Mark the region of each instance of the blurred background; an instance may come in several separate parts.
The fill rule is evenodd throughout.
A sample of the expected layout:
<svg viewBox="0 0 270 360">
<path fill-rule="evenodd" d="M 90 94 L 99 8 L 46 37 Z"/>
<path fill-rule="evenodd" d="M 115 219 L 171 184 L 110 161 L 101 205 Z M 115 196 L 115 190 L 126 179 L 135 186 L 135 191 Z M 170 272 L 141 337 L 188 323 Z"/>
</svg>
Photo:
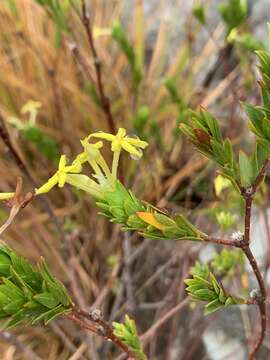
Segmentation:
<svg viewBox="0 0 270 360">
<path fill-rule="evenodd" d="M 130 134 L 136 134 L 150 143 L 141 162 L 131 162 L 125 157 L 122 164 L 126 185 L 134 190 L 137 196 L 172 213 L 181 212 L 206 233 L 219 236 L 241 230 L 243 203 L 232 187 L 218 178 L 215 166 L 195 151 L 178 130 L 179 123 L 186 120 L 187 110 L 205 107 L 218 118 L 224 135 L 232 139 L 236 152 L 241 147 L 249 151 L 255 141 L 247 128 L 241 101 L 259 104 L 258 74 L 255 50 L 269 48 L 267 33 L 270 0 L 248 1 L 248 11 L 241 14 L 242 1 L 142 0 L 95 0 L 86 2 L 90 18 L 96 52 L 100 61 L 105 94 L 109 99 L 115 127 L 125 127 Z M 211 261 L 212 253 L 221 249 L 189 242 L 169 242 L 145 239 L 136 234 L 126 234 L 98 214 L 94 202 L 82 193 L 68 186 L 62 189 L 53 189 L 48 195 L 38 198 L 23 210 L 1 238 L 33 262 L 43 255 L 53 271 L 65 284 L 81 308 L 99 307 L 108 321 L 121 321 L 125 312 L 134 318 L 150 359 L 184 360 L 241 360 L 246 358 L 251 333 L 255 331 L 258 318 L 257 309 L 233 308 L 207 316 L 203 315 L 202 306 L 189 302 L 164 321 L 164 316 L 186 299 L 183 281 L 198 257 L 205 262 Z M 80 140 L 93 131 L 111 131 L 111 126 L 98 95 L 95 64 L 83 24 L 80 0 L 62 1 L 59 15 L 34 0 L 0 0 L 0 92 L 1 134 L 8 132 L 12 148 L 0 140 L 0 191 L 14 191 L 17 176 L 23 177 L 25 193 L 42 184 L 55 172 L 60 155 L 64 153 L 71 159 L 81 151 Z M 0 334 L 0 353 L 3 360 L 33 360 L 120 359 L 118 350 L 113 346 L 62 319 L 53 322 L 47 327 L 22 328 Z M 267 277 L 270 281 L 269 187 L 265 186 L 257 197 L 252 230 L 254 250 Z M 225 285 L 247 295 L 256 285 L 247 266 L 239 264 L 230 275 L 223 276 Z M 258 359 L 269 359 L 270 340 L 268 335 Z M 7 219 L 10 208 L 1 203 L 0 218 L 2 223 Z"/>
</svg>

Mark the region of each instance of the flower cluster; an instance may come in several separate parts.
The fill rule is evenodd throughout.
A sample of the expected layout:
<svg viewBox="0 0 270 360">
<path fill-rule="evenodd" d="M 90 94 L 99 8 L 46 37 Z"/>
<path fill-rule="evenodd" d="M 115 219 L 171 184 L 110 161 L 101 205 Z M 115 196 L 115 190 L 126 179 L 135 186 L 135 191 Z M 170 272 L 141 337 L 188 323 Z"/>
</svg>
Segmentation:
<svg viewBox="0 0 270 360">
<path fill-rule="evenodd" d="M 86 192 L 92 196 L 96 202 L 101 214 L 109 218 L 111 221 L 122 225 L 122 229 L 131 231 L 135 230 L 140 232 L 144 236 L 156 239 L 179 239 L 202 240 L 205 235 L 198 230 L 181 215 L 172 216 L 140 200 L 118 180 L 118 172 L 120 155 L 122 150 L 128 152 L 133 159 L 138 159 L 142 157 L 142 150 L 146 148 L 148 144 L 137 137 L 131 137 L 127 135 L 125 129 L 120 128 L 116 135 L 102 132 L 93 133 L 80 141 L 84 151 L 77 155 L 71 164 L 67 163 L 66 155 L 61 155 L 57 172 L 49 178 L 47 182 L 37 189 L 35 189 L 35 196 L 40 195 L 48 192 L 56 186 L 62 188 L 66 183 Z M 111 142 L 111 149 L 113 156 L 111 166 L 108 165 L 101 152 L 103 145 L 102 139 Z M 91 177 L 82 173 L 83 169 L 86 164 L 91 168 L 92 172 Z M 5 199 L 9 199 L 13 197 L 14 193 L 2 193 L 0 198 Z M 92 142 L 93 139 L 98 139 L 98 142 Z"/>
<path fill-rule="evenodd" d="M 119 165 L 119 160 L 122 148 L 134 157 L 140 158 L 143 155 L 141 149 L 143 149 L 149 144 L 137 138 L 132 138 L 126 135 L 126 129 L 120 128 L 115 136 L 114 135 L 102 132 L 93 133 L 81 141 L 84 151 L 77 156 L 71 165 L 67 165 L 66 156 L 62 155 L 59 162 L 58 171 L 42 186 L 35 191 L 36 195 L 48 192 L 55 186 L 63 187 L 65 183 L 71 184 L 72 185 L 91 194 L 96 199 L 100 199 L 103 193 L 108 189 L 113 189 L 117 178 L 117 172 Z M 103 142 L 99 141 L 95 143 L 89 143 L 93 138 L 97 138 L 107 140 L 111 142 L 111 149 L 113 153 L 112 167 L 110 169 L 100 150 L 103 146 Z M 89 164 L 93 172 L 92 176 L 94 179 L 82 174 L 83 166 L 85 163 Z"/>
</svg>

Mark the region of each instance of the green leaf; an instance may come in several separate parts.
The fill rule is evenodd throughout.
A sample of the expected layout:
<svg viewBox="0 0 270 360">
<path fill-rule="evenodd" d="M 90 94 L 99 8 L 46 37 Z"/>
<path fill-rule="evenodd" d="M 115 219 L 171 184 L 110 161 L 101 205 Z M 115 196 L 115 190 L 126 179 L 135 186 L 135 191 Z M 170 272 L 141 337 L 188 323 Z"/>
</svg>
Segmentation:
<svg viewBox="0 0 270 360">
<path fill-rule="evenodd" d="M 227 138 L 224 142 L 223 144 L 224 154 L 227 162 L 232 169 L 234 165 L 234 155 L 231 141 Z"/>
<path fill-rule="evenodd" d="M 136 57 L 135 52 L 132 45 L 128 39 L 128 38 L 123 28 L 119 22 L 115 22 L 112 28 L 112 36 L 113 38 L 118 44 L 125 55 L 128 61 L 131 68 L 133 84 L 135 90 L 137 90 L 140 83 L 143 77 L 143 72 Z"/>
<path fill-rule="evenodd" d="M 254 168 L 253 170 L 252 164 L 250 160 L 246 154 L 242 151 L 240 151 L 239 154 L 239 161 L 240 173 L 241 183 L 243 186 L 247 186 L 251 185 L 253 181 L 256 176 L 256 173 L 254 173 Z"/>
<path fill-rule="evenodd" d="M 197 0 L 194 5 L 192 11 L 193 14 L 199 22 L 203 25 L 207 24 L 206 23 L 206 18 L 204 8 L 200 0 Z"/>
<path fill-rule="evenodd" d="M 47 292 L 48 293 L 43 293 L 35 295 L 34 298 L 36 301 L 48 308 L 51 309 L 60 304 L 59 303 L 58 299 L 55 299 L 51 293 Z"/>
<path fill-rule="evenodd" d="M 138 334 L 136 326 L 134 320 L 130 319 L 127 314 L 126 316 L 125 314 L 125 322 L 121 324 L 122 323 L 113 322 L 114 334 L 114 335 L 127 345 L 131 351 L 136 357 L 137 359 L 142 360 L 147 360 L 147 358 L 143 351 Z"/>
<path fill-rule="evenodd" d="M 202 110 L 201 112 L 201 116 L 204 118 L 207 125 L 210 130 L 213 137 L 217 142 L 221 143 L 222 141 L 222 137 L 219 125 L 217 121 L 214 116 L 213 116 L 208 112 L 206 110 Z"/>
<path fill-rule="evenodd" d="M 51 274 L 44 260 L 41 261 L 38 267 L 38 271 L 35 271 L 31 264 L 27 260 L 22 257 L 17 255 L 13 250 L 4 245 L 0 244 L 0 268 L 2 272 L 0 280 L 0 319 L 7 319 L 4 328 L 10 328 L 18 325 L 22 323 L 29 325 L 43 319 L 45 323 L 56 317 L 71 311 L 72 307 L 72 302 L 68 295 L 66 290 L 62 284 Z"/>
<path fill-rule="evenodd" d="M 197 290 L 191 295 L 193 296 L 200 300 L 205 301 L 211 301 L 215 299 L 216 297 L 216 293 L 214 291 L 207 289 L 199 289 L 201 290 Z"/>
<path fill-rule="evenodd" d="M 0 276 L 9 276 L 10 274 L 10 269 L 11 261 L 10 257 L 6 254 L 0 251 Z"/>
<path fill-rule="evenodd" d="M 219 5 L 219 12 L 227 26 L 228 27 L 227 34 L 229 34 L 231 30 L 237 27 L 242 24 L 247 17 L 248 13 L 248 7 L 247 0 L 229 0 L 226 2 L 224 2 Z"/>
<path fill-rule="evenodd" d="M 224 308 L 224 304 L 220 303 L 219 300 L 220 299 L 216 299 L 206 305 L 205 308 L 205 312 L 203 312 L 207 315 L 212 313 L 222 308 L 223 306 Z"/>
<path fill-rule="evenodd" d="M 150 114 L 150 108 L 147 106 L 140 106 L 135 114 L 132 119 L 133 126 L 136 131 L 136 132 L 142 139 L 145 138 L 144 131 L 145 127 L 147 124 L 149 120 Z"/>
</svg>

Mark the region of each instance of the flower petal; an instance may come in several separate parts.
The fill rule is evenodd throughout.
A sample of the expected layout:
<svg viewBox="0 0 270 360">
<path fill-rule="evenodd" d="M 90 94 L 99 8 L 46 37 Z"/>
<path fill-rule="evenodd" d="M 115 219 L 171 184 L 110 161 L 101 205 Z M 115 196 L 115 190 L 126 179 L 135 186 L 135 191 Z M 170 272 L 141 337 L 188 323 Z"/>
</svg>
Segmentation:
<svg viewBox="0 0 270 360">
<path fill-rule="evenodd" d="M 66 165 L 66 155 L 61 155 L 59 162 L 58 170 L 60 170 L 60 171 L 64 169 Z"/>
<path fill-rule="evenodd" d="M 130 144 L 126 141 L 123 141 L 122 144 L 122 148 L 128 152 L 133 155 L 135 155 L 135 156 L 140 158 L 142 156 L 142 152 L 138 151 L 135 146 L 134 146 Z"/>
<path fill-rule="evenodd" d="M 86 192 L 97 198 L 101 198 L 101 189 L 100 185 L 86 175 L 82 174 L 67 174 L 66 181 L 68 183 L 73 186 Z"/>
<path fill-rule="evenodd" d="M 127 137 L 126 140 L 127 141 L 131 144 L 135 146 L 139 147 L 143 149 L 147 147 L 148 145 L 148 143 L 139 139 Z"/>
<path fill-rule="evenodd" d="M 115 135 L 119 138 L 124 138 L 126 135 L 126 130 L 123 128 L 119 128 L 117 134 Z"/>
<path fill-rule="evenodd" d="M 112 152 L 118 151 L 120 150 L 122 146 L 122 142 L 121 142 L 118 140 L 114 140 L 111 145 L 111 148 Z"/>
<path fill-rule="evenodd" d="M 64 172 L 60 172 L 58 176 L 58 185 L 60 188 L 63 187 L 66 181 L 67 174 Z"/>
<path fill-rule="evenodd" d="M 40 188 L 36 189 L 35 190 L 35 194 L 38 195 L 40 194 L 49 192 L 58 182 L 58 176 L 59 175 L 55 174 L 43 185 Z"/>
<path fill-rule="evenodd" d="M 14 192 L 9 193 L 7 192 L 3 192 L 5 193 L 0 193 L 0 200 L 7 200 L 13 198 L 15 194 Z"/>
<path fill-rule="evenodd" d="M 88 140 L 89 139 L 92 137 L 104 139 L 109 141 L 113 141 L 115 137 L 116 136 L 108 133 L 102 132 L 99 132 L 91 134 L 88 136 Z"/>
</svg>

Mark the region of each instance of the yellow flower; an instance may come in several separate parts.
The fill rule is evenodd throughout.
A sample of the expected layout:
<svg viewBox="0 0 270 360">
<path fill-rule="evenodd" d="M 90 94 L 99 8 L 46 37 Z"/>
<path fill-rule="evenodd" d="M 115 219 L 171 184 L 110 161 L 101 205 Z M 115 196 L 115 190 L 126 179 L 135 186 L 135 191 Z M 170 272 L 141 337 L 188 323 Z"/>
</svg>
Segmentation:
<svg viewBox="0 0 270 360">
<path fill-rule="evenodd" d="M 117 133 L 116 135 L 108 134 L 110 133 L 99 132 L 91 134 L 88 138 L 94 137 L 97 138 L 105 139 L 106 140 L 111 141 L 111 150 L 114 152 L 118 151 L 122 149 L 123 149 L 132 155 L 138 158 L 142 157 L 142 153 L 141 149 L 145 149 L 148 145 L 148 143 L 139 139 L 140 138 L 133 138 L 126 135 L 126 130 L 123 128 L 119 128 Z"/>
<path fill-rule="evenodd" d="M 66 181 L 68 173 L 80 173 L 82 169 L 81 163 L 75 159 L 72 165 L 66 166 L 66 155 L 62 155 L 60 158 L 58 167 L 58 171 L 42 186 L 38 189 L 35 190 L 36 195 L 37 195 L 48 192 L 56 185 L 58 184 L 59 187 L 63 187 Z"/>
<path fill-rule="evenodd" d="M 99 149 L 101 149 L 103 145 L 102 141 L 98 141 L 98 142 L 94 144 L 90 144 L 88 141 L 88 138 L 84 138 L 86 139 L 81 140 L 81 143 L 84 148 L 85 152 L 86 155 L 87 153 L 87 159 L 91 161 L 93 160 L 95 161 L 99 159 L 101 155 Z"/>
<path fill-rule="evenodd" d="M 103 182 L 104 182 L 104 174 L 109 180 L 112 176 L 112 175 L 108 166 L 99 149 L 101 149 L 103 145 L 102 141 L 98 141 L 98 142 L 94 144 L 89 144 L 88 137 L 82 140 L 81 139 L 81 143 L 84 148 L 84 152 L 86 155 L 87 160 L 94 171 L 96 175 L 97 178 Z"/>
<path fill-rule="evenodd" d="M 123 149 L 128 152 L 132 157 L 137 159 L 142 156 L 142 150 L 148 146 L 147 142 L 143 141 L 138 138 L 133 138 L 126 135 L 126 130 L 123 128 L 119 128 L 117 134 L 115 135 L 103 132 L 99 132 L 91 134 L 87 138 L 88 140 L 93 137 L 103 139 L 111 142 L 111 149 L 114 154 L 113 157 L 111 174 L 113 179 L 117 179 L 117 171 L 121 150 Z"/>
<path fill-rule="evenodd" d="M 0 200 L 8 200 L 14 197 L 15 193 L 13 192 L 9 193 L 8 192 L 4 193 L 0 193 Z"/>
<path fill-rule="evenodd" d="M 39 109 L 42 105 L 41 103 L 37 101 L 29 100 L 21 109 L 21 113 L 24 114 L 29 113 L 30 117 L 29 120 L 32 125 L 35 123 L 36 118 Z"/>
</svg>

